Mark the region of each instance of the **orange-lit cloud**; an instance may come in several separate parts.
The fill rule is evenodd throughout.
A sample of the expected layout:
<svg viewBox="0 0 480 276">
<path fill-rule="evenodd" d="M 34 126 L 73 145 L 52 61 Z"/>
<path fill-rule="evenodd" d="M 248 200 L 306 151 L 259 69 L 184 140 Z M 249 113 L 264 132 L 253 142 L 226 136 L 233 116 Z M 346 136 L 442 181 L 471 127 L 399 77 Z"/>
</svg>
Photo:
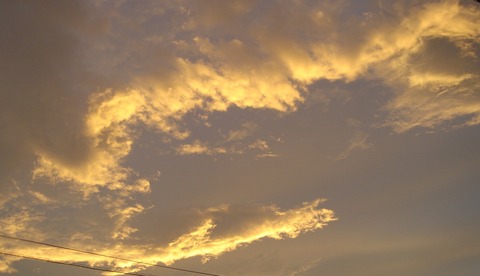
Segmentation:
<svg viewBox="0 0 480 276">
<path fill-rule="evenodd" d="M 427 3 L 413 8 L 405 15 L 397 6 L 390 11 L 398 17 L 394 20 L 386 18 L 380 13 L 366 13 L 357 22 L 341 24 L 335 17 L 340 15 L 338 7 L 297 3 L 287 12 L 279 3 L 262 19 L 269 28 L 279 24 L 284 25 L 287 31 L 281 32 L 263 30 L 256 27 L 238 31 L 245 37 L 225 40 L 212 39 L 207 36 L 192 36 L 186 47 L 199 58 L 194 59 L 167 53 L 164 57 L 172 73 L 157 73 L 153 70 L 141 72 L 129 83 L 130 87 L 122 91 L 108 90 L 91 96 L 90 106 L 81 135 L 88 153 L 82 161 L 70 164 L 40 146 L 34 147 L 38 160 L 34 173 L 35 177 L 46 176 L 57 181 L 71 181 L 89 186 L 84 188 L 86 193 L 93 192 L 100 186 L 121 187 L 132 172 L 121 164 L 130 153 L 135 140 L 134 125 L 144 124 L 182 140 L 190 136 L 189 130 L 181 125 L 183 116 L 198 108 L 207 112 L 225 111 L 230 107 L 271 109 L 283 112 L 295 110 L 297 105 L 303 101 L 302 93 L 308 85 L 320 79 L 352 81 L 363 76 L 383 78 L 386 83 L 403 87 L 386 108 L 392 116 L 386 122 L 400 132 L 416 126 L 433 127 L 443 122 L 463 116 L 470 116 L 467 124 L 478 123 L 478 103 L 474 91 L 478 72 L 469 63 L 479 37 L 478 10 L 460 5 L 457 1 L 447 1 L 440 3 Z M 434 39 L 446 40 L 453 45 L 459 60 L 465 66 L 452 71 L 430 66 L 424 56 L 438 57 L 452 52 L 432 54 L 427 46 Z M 235 152 L 222 146 L 212 147 L 203 142 L 196 141 L 178 146 L 177 154 L 207 154 Z M 200 15 L 191 19 L 189 28 L 205 28 L 206 35 L 212 26 L 196 21 L 207 20 Z M 249 11 L 251 4 L 240 9 L 232 3 L 218 8 L 241 14 Z M 340 36 L 334 32 L 350 28 L 358 34 L 352 38 Z M 248 134 L 245 129 L 230 133 L 227 139 L 232 140 Z M 365 148 L 366 144 L 357 136 L 357 142 L 352 142 L 353 148 Z M 287 13 L 286 22 L 279 22 L 278 15 Z M 335 29 L 328 29 L 336 22 Z M 218 20 L 230 20 L 221 16 Z M 307 32 L 312 34 L 301 39 Z M 361 35 L 361 40 L 352 40 Z M 150 50 L 142 54 L 151 54 Z"/>
<path fill-rule="evenodd" d="M 409 91 L 419 89 L 415 94 L 420 94 L 434 103 L 423 108 L 432 112 L 445 103 L 429 96 L 440 92 L 446 88 L 459 90 L 476 90 L 470 86 L 478 76 L 478 69 L 474 66 L 480 33 L 478 9 L 472 5 L 464 5 L 455 0 L 439 2 L 428 2 L 413 6 L 406 3 L 373 5 L 371 11 L 346 21 L 341 21 L 346 4 L 333 5 L 322 3 L 316 4 L 297 2 L 287 9 L 280 3 L 276 3 L 258 19 L 261 23 L 251 24 L 244 19 L 256 4 L 250 3 L 240 10 L 232 3 L 216 7 L 231 17 L 214 17 L 223 23 L 234 22 L 247 27 L 237 30 L 237 39 L 212 39 L 207 36 L 194 36 L 189 47 L 200 54 L 202 62 L 190 62 L 186 59 L 180 59 L 177 67 L 188 77 L 184 82 L 192 81 L 191 89 L 197 92 L 199 96 L 213 99 L 207 110 L 225 110 L 231 103 L 240 107 L 269 108 L 284 110 L 302 99 L 301 94 L 305 87 L 320 79 L 352 81 L 363 78 L 382 80 L 393 87 L 405 87 L 393 94 L 392 103 L 386 107 L 392 116 L 385 121 L 398 131 L 409 129 L 415 125 L 432 128 L 442 122 L 467 115 L 475 117 L 479 110 L 458 98 L 455 109 L 446 105 L 444 114 L 432 114 L 428 117 L 440 117 L 436 122 L 417 120 L 411 117 L 419 118 L 425 114 L 414 114 L 417 107 L 415 100 L 407 103 Z M 224 31 L 221 25 L 203 24 L 204 11 L 197 7 L 191 7 L 190 27 L 206 33 Z M 453 49 L 427 47 L 434 39 L 447 41 L 453 45 Z M 443 60 L 445 56 L 456 66 L 450 70 L 437 64 L 437 60 Z M 475 97 L 460 93 L 470 101 L 476 101 Z M 474 124 L 478 120 L 474 119 L 467 124 Z M 268 76 L 268 82 L 263 81 L 264 76 Z M 215 95 L 205 91 L 217 91 Z"/>
<path fill-rule="evenodd" d="M 309 89 L 321 80 L 345 82 L 378 80 L 390 89 L 382 123 L 399 133 L 418 127 L 437 129 L 447 122 L 455 122 L 454 127 L 480 124 L 480 108 L 478 55 L 480 39 L 480 10 L 456 0 L 411 4 L 370 3 L 371 11 L 349 17 L 347 1 L 321 2 L 272 2 L 268 9 L 257 7 L 258 1 L 216 1 L 213 7 L 184 1 L 133 7 L 131 2 L 100 2 L 91 6 L 58 4 L 50 9 L 37 4 L 26 10 L 25 3 L 7 4 L 19 6 L 16 15 L 26 26 L 5 15 L 0 33 L 17 34 L 1 45 L 0 58 L 1 123 L 0 148 L 0 207 L 8 206 L 0 217 L 4 231 L 43 240 L 52 210 L 59 207 L 71 207 L 62 219 L 80 216 L 59 235 L 59 240 L 74 236 L 71 245 L 81 247 L 85 241 L 93 242 L 106 253 L 125 251 L 130 238 L 143 230 L 134 225 L 133 218 L 149 211 L 148 197 L 151 190 L 149 178 L 140 174 L 128 160 L 133 155 L 142 131 L 154 133 L 178 155 L 240 154 L 253 151 L 257 158 L 278 157 L 269 140 L 255 135 L 260 127 L 251 122 L 233 126 L 216 141 L 196 136 L 185 118 L 197 112 L 207 120 L 211 114 L 224 114 L 235 108 L 246 110 L 269 110 L 283 114 L 294 112 L 306 101 L 305 95 L 314 92 Z M 273 206 L 254 206 L 244 212 L 238 207 L 227 205 L 200 211 L 195 224 L 168 244 L 128 245 L 127 257 L 154 262 L 158 260 L 168 263 L 195 256 L 214 257 L 263 238 L 294 238 L 299 234 L 317 229 L 334 219 L 332 211 L 318 208 L 319 200 L 284 212 Z M 370 147 L 368 132 L 356 129 L 345 150 L 338 154 L 337 160 L 347 158 L 352 152 Z M 39 256 L 48 254 L 57 260 L 74 260 L 82 257 L 19 246 L 30 254 Z M 88 227 L 88 223 L 99 232 L 77 231 L 76 226 Z M 88 259 L 92 263 L 108 262 L 104 258 Z M 108 19 L 99 20 L 95 14 L 104 12 Z M 131 268 L 132 264 L 118 262 L 115 266 Z M 111 244 L 119 244 L 114 250 L 106 247 Z M 28 49 L 17 45 L 36 45 Z M 218 130 L 211 126 L 209 134 Z M 10 267 L 3 264 L 3 272 Z"/>
<path fill-rule="evenodd" d="M 144 99 L 138 92 L 134 91 L 127 93 L 118 93 L 114 94 L 108 91 L 92 98 L 90 109 L 85 119 L 86 123 L 84 130 L 85 139 L 90 142 L 89 149 L 91 152 L 88 158 L 81 163 L 72 165 L 52 158 L 40 151 L 36 152 L 39 157 L 38 163 L 34 171 L 34 177 L 46 176 L 59 181 L 71 181 L 75 183 L 94 186 L 98 185 L 103 186 L 108 184 L 113 185 L 117 185 L 128 177 L 128 169 L 121 167 L 119 164 L 123 158 L 129 154 L 133 140 L 131 131 L 128 129 L 128 125 L 133 123 L 143 104 Z"/>
<path fill-rule="evenodd" d="M 390 115 L 385 121 L 399 132 L 416 126 L 435 127 L 443 122 L 466 116 L 466 125 L 477 124 L 479 111 L 477 95 L 478 69 L 474 66 L 480 33 L 478 9 L 455 1 L 443 1 L 410 7 L 406 4 L 386 5 L 344 23 L 340 20 L 345 4 L 313 4 L 297 2 L 286 10 L 283 3 L 276 3 L 258 19 L 263 24 L 248 25 L 238 31 L 232 38 L 218 39 L 211 33 L 245 21 L 256 4 L 226 3 L 216 7 L 215 17 L 205 16 L 213 10 L 205 10 L 200 6 L 167 7 L 142 14 L 147 17 L 165 13 L 165 9 L 172 9 L 179 13 L 177 20 L 185 20 L 182 25 L 188 32 L 199 31 L 181 40 L 158 40 L 150 33 L 145 41 L 125 45 L 134 48 L 146 66 L 129 74 L 123 89 L 113 89 L 91 94 L 86 115 L 79 112 L 71 114 L 69 110 L 60 110 L 70 126 L 46 136 L 41 128 L 28 139 L 8 143 L 23 143 L 17 147 L 27 156 L 33 154 L 38 158 L 34 171 L 34 178 L 47 177 L 57 182 L 68 181 L 81 185 L 86 194 L 94 192 L 100 187 L 122 187 L 133 172 L 122 164 L 135 143 L 135 127 L 143 124 L 181 140 L 191 136 L 190 130 L 181 123 L 185 115 L 199 109 L 207 113 L 227 111 L 229 107 L 268 109 L 284 112 L 294 111 L 304 100 L 302 93 L 308 90 L 308 86 L 321 79 L 350 81 L 364 77 L 382 79 L 385 83 L 400 88 L 386 108 Z M 220 146 L 207 150 L 198 143 L 183 143 L 177 152 L 182 154 L 193 153 L 232 152 Z M 456 62 L 455 70 L 435 65 L 435 58 L 452 55 L 451 62 Z M 143 20 L 136 23 L 112 17 L 109 24 L 142 24 Z M 229 133 L 231 141 L 248 133 L 239 131 Z M 66 99 L 60 87 L 49 94 Z M 163 61 L 157 66 L 149 65 L 147 61 L 151 56 L 154 61 Z M 438 50 L 428 44 L 450 44 Z M 57 117 L 45 126 L 54 130 Z M 65 42 L 65 50 L 58 53 L 68 52 L 72 46 Z M 98 48 L 100 52 L 110 49 L 108 44 Z M 385 18 L 382 9 L 394 16 Z M 236 24 L 219 24 L 234 20 Z M 218 25 L 206 22 L 213 19 Z M 165 50 L 174 44 L 177 48 Z M 188 11 L 193 16 L 186 18 Z M 116 45 L 120 52 L 123 46 Z M 58 40 L 67 39 L 59 35 Z"/>
<path fill-rule="evenodd" d="M 208 209 L 204 214 L 204 218 L 202 224 L 196 228 L 191 233 L 185 234 L 169 244 L 164 259 L 168 262 L 187 257 L 199 255 L 206 257 L 215 257 L 225 252 L 233 250 L 239 246 L 244 245 L 263 238 L 281 239 L 286 237 L 291 238 L 296 238 L 299 234 L 321 228 L 331 221 L 336 220 L 332 211 L 325 209 L 316 209 L 322 200 L 317 200 L 312 202 L 306 203 L 302 206 L 293 210 L 282 211 L 275 206 L 257 206 L 251 207 L 245 210 L 238 207 L 233 207 L 226 205 Z"/>
<path fill-rule="evenodd" d="M 189 232 L 182 234 L 166 245 L 154 244 L 133 245 L 126 243 L 116 242 L 114 246 L 105 247 L 108 242 L 104 244 L 97 240 L 90 240 L 90 245 L 85 249 L 85 243 L 79 244 L 78 236 L 69 242 L 68 246 L 81 247 L 85 250 L 95 248 L 94 252 L 115 256 L 119 256 L 145 262 L 155 263 L 160 262 L 170 264 L 182 259 L 201 256 L 205 262 L 210 258 L 215 257 L 244 245 L 266 238 L 280 239 L 296 237 L 300 234 L 322 228 L 332 221 L 336 220 L 333 211 L 318 207 L 324 201 L 319 199 L 311 202 L 305 202 L 302 206 L 284 211 L 273 205 L 260 206 L 262 205 L 242 206 L 221 205 L 197 211 L 197 220 L 200 224 L 191 226 Z M 5 251 L 36 257 L 48 256 L 51 260 L 68 262 L 85 261 L 93 265 L 102 265 L 106 264 L 119 268 L 124 268 L 130 271 L 139 269 L 138 265 L 127 261 L 113 260 L 105 257 L 89 255 L 41 246 L 34 246 L 30 244 L 19 242 L 12 242 L 2 238 L 0 245 Z M 43 239 L 43 235 L 30 238 L 38 240 Z M 2 272 L 6 272 L 11 267 L 5 267 Z M 132 210 L 136 212 L 140 210 Z"/>
<path fill-rule="evenodd" d="M 226 149 L 222 147 L 215 148 L 211 148 L 197 140 L 198 141 L 195 141 L 191 144 L 184 144 L 177 148 L 177 153 L 181 155 L 203 154 L 209 155 L 216 154 L 220 154 L 227 153 Z"/>
</svg>

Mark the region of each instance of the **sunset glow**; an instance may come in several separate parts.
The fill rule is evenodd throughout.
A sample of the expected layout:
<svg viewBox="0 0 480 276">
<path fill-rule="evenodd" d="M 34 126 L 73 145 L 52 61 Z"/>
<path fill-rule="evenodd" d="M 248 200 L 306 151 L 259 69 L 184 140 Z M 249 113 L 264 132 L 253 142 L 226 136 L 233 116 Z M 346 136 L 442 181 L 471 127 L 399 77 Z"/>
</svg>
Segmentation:
<svg viewBox="0 0 480 276">
<path fill-rule="evenodd" d="M 251 0 L 159 1 L 25 1 L 1 1 L 0 11 L 0 275 L 117 275 L 118 270 L 133 275 L 189 275 L 189 270 L 224 275 L 480 275 L 480 207 L 480 3 L 465 0 L 385 1 L 381 0 L 341 1 L 255 1 Z M 92 270 L 59 265 L 58 263 L 76 264 L 96 269 Z"/>
</svg>

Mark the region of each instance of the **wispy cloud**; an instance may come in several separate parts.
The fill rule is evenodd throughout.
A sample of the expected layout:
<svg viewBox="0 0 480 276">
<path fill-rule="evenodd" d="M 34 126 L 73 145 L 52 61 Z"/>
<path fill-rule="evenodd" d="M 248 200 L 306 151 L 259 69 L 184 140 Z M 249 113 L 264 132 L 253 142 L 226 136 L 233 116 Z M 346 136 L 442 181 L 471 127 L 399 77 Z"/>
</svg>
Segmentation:
<svg viewBox="0 0 480 276">
<path fill-rule="evenodd" d="M 228 152 L 224 147 L 214 147 L 216 148 L 209 147 L 204 143 L 201 142 L 197 140 L 190 144 L 184 144 L 178 147 L 177 149 L 177 153 L 181 155 L 190 155 L 203 154 L 207 155 L 220 154 L 224 154 Z"/>
<path fill-rule="evenodd" d="M 288 275 L 288 276 L 292 276 L 301 275 L 305 273 L 310 271 L 313 268 L 317 267 L 320 263 L 322 260 L 322 258 L 317 258 L 309 263 L 302 266 L 298 268 L 289 274 Z"/>
<path fill-rule="evenodd" d="M 348 118 L 346 123 L 353 129 L 353 133 L 352 137 L 348 140 L 348 146 L 334 159 L 339 160 L 344 159 L 351 155 L 352 152 L 357 151 L 364 150 L 369 148 L 373 145 L 368 140 L 369 136 L 366 131 L 362 130 L 362 123 L 354 118 Z"/>
<path fill-rule="evenodd" d="M 357 131 L 349 141 L 349 144 L 347 148 L 337 156 L 336 160 L 341 160 L 346 158 L 354 151 L 367 149 L 373 145 L 368 142 L 367 143 L 368 135 L 368 134 L 361 132 Z"/>
</svg>

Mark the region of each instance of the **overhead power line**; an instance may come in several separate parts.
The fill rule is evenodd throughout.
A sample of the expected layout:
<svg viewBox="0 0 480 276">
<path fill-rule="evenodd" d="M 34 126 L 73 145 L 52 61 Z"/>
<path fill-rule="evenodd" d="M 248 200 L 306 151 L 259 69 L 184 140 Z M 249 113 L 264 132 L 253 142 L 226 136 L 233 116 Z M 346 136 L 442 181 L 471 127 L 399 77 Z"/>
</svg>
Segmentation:
<svg viewBox="0 0 480 276">
<path fill-rule="evenodd" d="M 34 244 L 51 247 L 66 250 L 87 254 L 113 259 L 131 262 L 133 263 L 140 264 L 157 267 L 167 269 L 179 271 L 212 276 L 219 276 L 221 275 L 187 269 L 151 263 L 140 261 L 119 257 L 112 256 L 108 255 L 79 249 L 57 245 L 49 243 L 42 242 L 10 236 L 0 233 L 0 237 Z M 139 273 L 134 275 L 140 275 Z"/>
<path fill-rule="evenodd" d="M 111 269 L 96 267 L 86 265 L 82 265 L 77 263 L 64 262 L 51 260 L 35 257 L 28 256 L 0 251 L 0 254 L 8 256 L 16 257 L 33 260 L 38 261 L 46 262 L 55 264 L 59 264 L 63 265 L 76 267 L 105 272 L 109 272 L 120 273 L 125 275 L 142 276 L 158 276 L 156 275 L 150 274 L 146 274 L 130 272 L 123 272 L 125 271 Z"/>
</svg>

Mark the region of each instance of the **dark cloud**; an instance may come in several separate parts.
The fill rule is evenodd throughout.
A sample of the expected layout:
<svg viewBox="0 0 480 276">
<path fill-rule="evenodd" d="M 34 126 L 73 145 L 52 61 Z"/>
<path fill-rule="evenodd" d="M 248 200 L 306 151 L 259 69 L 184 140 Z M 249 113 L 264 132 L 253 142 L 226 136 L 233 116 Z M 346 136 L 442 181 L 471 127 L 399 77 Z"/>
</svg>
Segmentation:
<svg viewBox="0 0 480 276">
<path fill-rule="evenodd" d="M 43 151 L 57 158 L 74 162 L 81 160 L 88 151 L 87 142 L 81 137 L 82 121 L 82 109 L 81 102 L 85 97 L 85 87 L 82 83 L 83 73 L 78 59 L 81 44 L 75 35 L 75 31 L 81 31 L 88 25 L 84 8 L 80 3 L 72 1 L 66 2 L 60 1 L 48 3 L 41 3 L 33 1 L 7 1 L 1 3 L 0 14 L 0 84 L 1 99 L 0 104 L 0 121 L 2 132 L 0 137 L 1 161 L 1 186 L 9 180 L 11 172 L 26 165 L 28 170 L 35 151 Z"/>
</svg>

